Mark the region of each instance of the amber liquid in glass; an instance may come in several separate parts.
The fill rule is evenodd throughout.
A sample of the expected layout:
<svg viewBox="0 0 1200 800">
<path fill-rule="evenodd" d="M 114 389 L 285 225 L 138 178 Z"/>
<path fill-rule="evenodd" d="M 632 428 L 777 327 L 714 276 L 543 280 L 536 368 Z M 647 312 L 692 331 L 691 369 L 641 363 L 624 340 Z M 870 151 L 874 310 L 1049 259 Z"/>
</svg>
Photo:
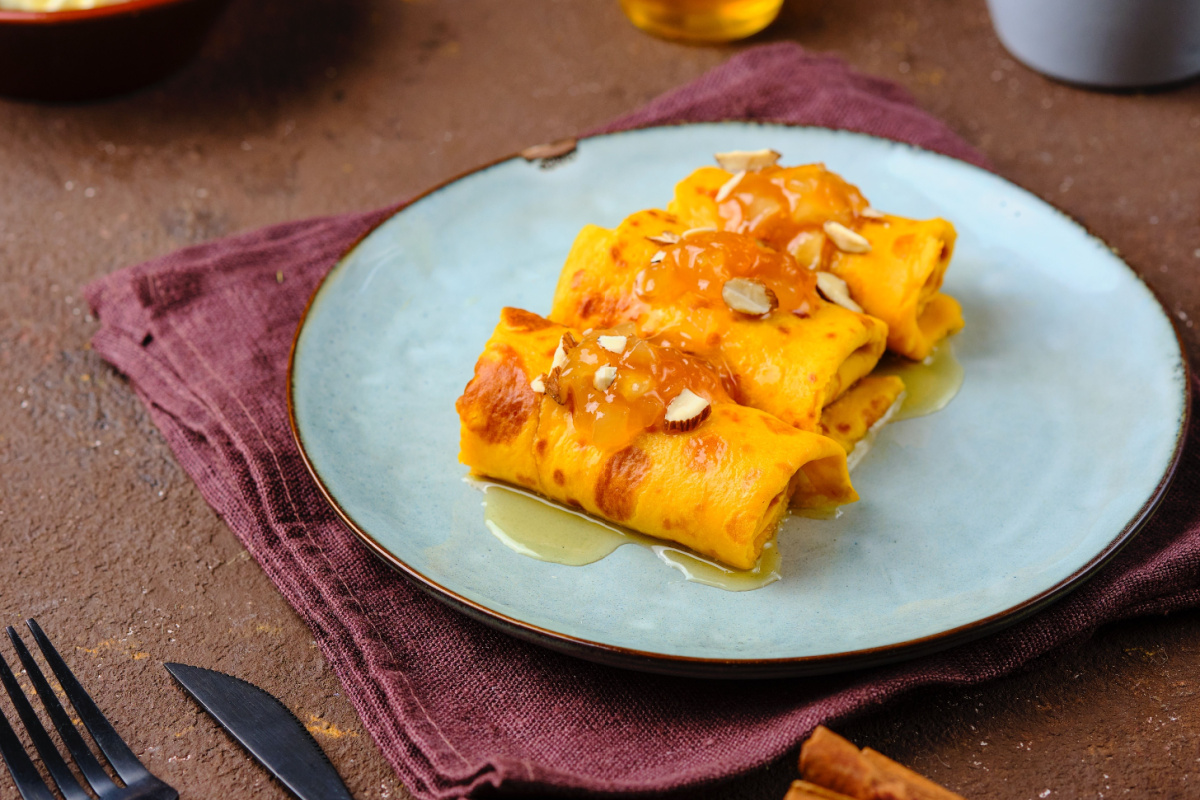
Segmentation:
<svg viewBox="0 0 1200 800">
<path fill-rule="evenodd" d="M 776 18 L 784 0 L 620 0 L 627 17 L 639 28 L 657 36 L 672 39 L 701 42 L 720 42 L 743 38 L 761 31 Z"/>
</svg>

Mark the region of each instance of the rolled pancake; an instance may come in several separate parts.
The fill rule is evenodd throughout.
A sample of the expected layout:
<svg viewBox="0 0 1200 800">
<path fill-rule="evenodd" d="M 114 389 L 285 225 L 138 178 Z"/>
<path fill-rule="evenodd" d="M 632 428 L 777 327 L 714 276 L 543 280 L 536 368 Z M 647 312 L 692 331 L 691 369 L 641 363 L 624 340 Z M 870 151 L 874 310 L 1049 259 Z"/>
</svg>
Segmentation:
<svg viewBox="0 0 1200 800">
<path fill-rule="evenodd" d="M 793 167 L 772 167 L 744 174 L 719 202 L 715 199 L 736 175 L 716 167 L 701 167 L 677 184 L 668 210 L 689 226 L 709 226 L 750 235 L 792 255 L 809 269 L 823 269 L 832 248 L 823 231 L 823 224 L 829 220 L 853 227 L 860 214 L 869 208 L 869 203 L 857 188 L 818 163 Z"/>
<path fill-rule="evenodd" d="M 476 363 L 473 377 L 456 403 L 460 421 L 460 461 L 471 467 L 473 473 L 540 491 L 539 471 L 533 448 L 542 397 L 533 392 L 529 384 L 533 377 L 545 371 L 560 341 L 563 329 L 537 315 L 514 308 L 504 308 L 499 322 Z"/>
<path fill-rule="evenodd" d="M 778 249 L 785 250 L 812 269 L 830 271 L 847 282 L 852 297 L 866 313 L 888 323 L 888 349 L 915 360 L 925 359 L 937 342 L 964 326 L 958 302 L 939 292 L 957 238 L 953 225 L 944 219 L 916 220 L 873 212 L 859 190 L 819 164 L 792 167 L 772 167 L 744 175 L 719 203 L 716 198 L 735 176 L 714 166 L 698 169 L 677 185 L 669 208 L 684 224 L 710 226 L 751 235 Z M 859 254 L 839 251 L 823 230 L 824 222 L 836 222 L 865 237 L 872 247 L 869 253 Z"/>
<path fill-rule="evenodd" d="M 870 375 L 861 380 L 839 399 L 825 408 L 822 414 L 819 432 L 831 438 L 844 448 L 848 456 L 854 452 L 858 444 L 869 435 L 874 428 L 887 418 L 895 405 L 900 401 L 905 389 L 902 379 L 892 375 Z"/>
<path fill-rule="evenodd" d="M 859 254 L 835 252 L 829 270 L 845 280 L 853 297 L 868 312 L 888 323 L 888 349 L 913 360 L 924 360 L 939 341 L 964 327 L 961 308 L 955 299 L 939 291 L 954 250 L 956 232 L 952 224 L 940 218 L 920 221 L 888 215 L 882 220 L 863 220 L 858 232 L 872 244 L 870 252 Z"/>
<path fill-rule="evenodd" d="M 713 399 L 710 415 L 691 431 L 669 432 L 656 425 L 627 439 L 598 444 L 574 418 L 584 399 L 566 405 L 531 389 L 530 382 L 549 372 L 560 337 L 570 330 L 518 309 L 503 309 L 500 322 L 477 363 L 475 375 L 456 404 L 461 420 L 461 459 L 475 475 L 513 483 L 641 533 L 676 542 L 739 569 L 751 569 L 790 504 L 823 511 L 858 499 L 848 477 L 844 449 L 828 437 L 795 429 L 762 411 L 737 405 L 725 395 Z"/>
<path fill-rule="evenodd" d="M 604 328 L 632 321 L 638 336 L 701 355 L 719 368 L 731 382 L 731 394 L 739 402 L 767 412 L 802 430 L 816 430 L 822 409 L 873 369 L 886 347 L 886 325 L 879 320 L 825 301 L 815 293 L 791 292 L 796 306 L 784 305 L 790 295 L 777 283 L 773 285 L 781 306 L 763 319 L 732 311 L 721 298 L 719 285 L 691 288 L 675 296 L 656 300 L 647 289 L 646 269 L 659 252 L 672 249 L 646 238 L 685 234 L 690 226 L 660 209 L 631 214 L 615 231 L 587 225 L 576 239 L 560 277 L 549 318 L 577 329 Z M 715 247 L 732 234 L 694 233 L 685 242 L 711 243 Z M 773 253 L 773 257 L 791 259 L 783 254 Z M 805 280 L 813 280 L 802 267 Z"/>
</svg>

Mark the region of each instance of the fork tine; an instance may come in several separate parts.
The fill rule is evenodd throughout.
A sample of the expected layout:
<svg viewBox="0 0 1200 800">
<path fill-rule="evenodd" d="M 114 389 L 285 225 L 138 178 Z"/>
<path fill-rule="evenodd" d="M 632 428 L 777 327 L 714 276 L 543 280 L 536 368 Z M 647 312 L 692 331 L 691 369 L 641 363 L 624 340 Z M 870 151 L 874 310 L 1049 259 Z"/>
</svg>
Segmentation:
<svg viewBox="0 0 1200 800">
<path fill-rule="evenodd" d="M 53 724 L 72 757 L 87 781 L 98 794 L 115 785 L 87 746 L 50 687 L 42 672 L 13 627 L 7 626 L 7 632 L 20 660 Z"/>
<path fill-rule="evenodd" d="M 88 730 L 117 773 L 127 785 L 151 775 L 118 734 L 75 677 L 43 631 L 34 619 L 27 619 L 26 623 L 39 647 L 71 703 L 74 707 Z"/>
<path fill-rule="evenodd" d="M 89 800 L 89 796 L 77 781 L 41 723 L 4 658 L 0 655 L 0 678 L 18 714 L 48 771 L 66 800 Z"/>
<path fill-rule="evenodd" d="M 24 800 L 55 800 L 53 795 L 45 784 L 4 714 L 0 712 L 0 755 L 6 763 L 13 781 Z"/>
</svg>

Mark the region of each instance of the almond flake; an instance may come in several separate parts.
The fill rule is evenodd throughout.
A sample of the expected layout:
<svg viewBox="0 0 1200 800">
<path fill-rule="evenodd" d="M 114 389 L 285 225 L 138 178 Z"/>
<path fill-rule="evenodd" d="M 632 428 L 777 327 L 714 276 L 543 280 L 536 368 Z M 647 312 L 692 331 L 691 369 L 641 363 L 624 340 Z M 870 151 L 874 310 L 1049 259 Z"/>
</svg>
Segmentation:
<svg viewBox="0 0 1200 800">
<path fill-rule="evenodd" d="M 704 226 L 689 229 L 682 234 L 682 237 L 687 237 L 694 234 L 709 232 L 717 232 L 718 229 L 714 226 Z"/>
<path fill-rule="evenodd" d="M 545 392 L 545 375 L 537 375 L 530 383 L 530 388 L 536 393 L 540 394 Z"/>
<path fill-rule="evenodd" d="M 823 226 L 825 232 L 840 251 L 853 254 L 869 253 L 871 249 L 870 242 L 860 234 L 835 221 L 826 221 Z"/>
<path fill-rule="evenodd" d="M 664 251 L 659 250 L 651 257 L 650 262 L 652 264 L 658 264 L 664 259 L 665 255 Z"/>
<path fill-rule="evenodd" d="M 655 244 L 662 246 L 667 246 L 678 243 L 681 238 L 679 234 L 673 231 L 664 231 L 656 236 L 646 236 L 645 238 Z"/>
<path fill-rule="evenodd" d="M 559 369 L 566 364 L 566 352 L 561 341 L 560 342 L 554 354 L 551 366 L 552 371 L 553 370 Z"/>
<path fill-rule="evenodd" d="M 667 408 L 665 418 L 667 429 L 673 431 L 689 431 L 695 428 L 711 414 L 711 403 L 706 399 L 695 394 L 688 389 L 684 389 L 680 394 L 673 399 Z"/>
<path fill-rule="evenodd" d="M 818 291 L 829 301 L 854 312 L 862 313 L 863 309 L 851 298 L 848 285 L 843 279 L 831 273 L 819 271 L 816 274 Z"/>
<path fill-rule="evenodd" d="M 715 196 L 716 203 L 721 203 L 725 201 L 746 175 L 746 170 L 739 171 L 723 185 L 719 189 Z"/>
<path fill-rule="evenodd" d="M 623 335 L 600 335 L 597 340 L 599 346 L 608 351 L 617 354 L 623 353 L 627 343 L 627 337 Z"/>
<path fill-rule="evenodd" d="M 748 278 L 732 278 L 724 283 L 722 290 L 722 297 L 727 306 L 734 311 L 753 316 L 762 316 L 768 314 L 778 306 L 778 301 L 775 293 L 760 280 Z"/>
<path fill-rule="evenodd" d="M 544 388 L 545 394 L 557 403 L 563 406 L 564 400 L 559 383 L 561 369 L 556 368 L 551 370 L 544 382 Z"/>
<path fill-rule="evenodd" d="M 554 354 L 551 367 L 552 371 L 559 369 L 565 365 L 567 354 L 576 344 L 570 333 L 564 333 Z"/>
<path fill-rule="evenodd" d="M 608 389 L 615 379 L 617 374 L 617 368 L 610 365 L 599 366 L 594 374 L 593 385 L 597 390 L 604 391 Z"/>
<path fill-rule="evenodd" d="M 859 216 L 869 219 L 880 220 L 885 219 L 885 214 L 878 210 L 868 206 L 866 208 L 859 212 Z"/>
<path fill-rule="evenodd" d="M 731 172 L 748 171 L 757 171 L 775 165 L 781 156 L 778 152 L 771 149 L 763 149 L 755 151 L 732 151 L 721 153 L 717 153 L 714 157 L 721 168 Z"/>
</svg>

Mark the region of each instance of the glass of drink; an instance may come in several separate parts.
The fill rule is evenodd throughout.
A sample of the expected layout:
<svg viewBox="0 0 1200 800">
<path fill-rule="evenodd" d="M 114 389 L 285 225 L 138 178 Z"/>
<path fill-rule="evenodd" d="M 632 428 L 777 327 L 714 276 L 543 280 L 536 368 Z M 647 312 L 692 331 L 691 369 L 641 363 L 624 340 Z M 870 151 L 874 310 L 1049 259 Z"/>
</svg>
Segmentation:
<svg viewBox="0 0 1200 800">
<path fill-rule="evenodd" d="M 669 39 L 698 42 L 721 42 L 743 38 L 761 31 L 775 19 L 784 0 L 621 0 L 622 8 L 629 19 L 638 27 L 654 35 Z"/>
</svg>

